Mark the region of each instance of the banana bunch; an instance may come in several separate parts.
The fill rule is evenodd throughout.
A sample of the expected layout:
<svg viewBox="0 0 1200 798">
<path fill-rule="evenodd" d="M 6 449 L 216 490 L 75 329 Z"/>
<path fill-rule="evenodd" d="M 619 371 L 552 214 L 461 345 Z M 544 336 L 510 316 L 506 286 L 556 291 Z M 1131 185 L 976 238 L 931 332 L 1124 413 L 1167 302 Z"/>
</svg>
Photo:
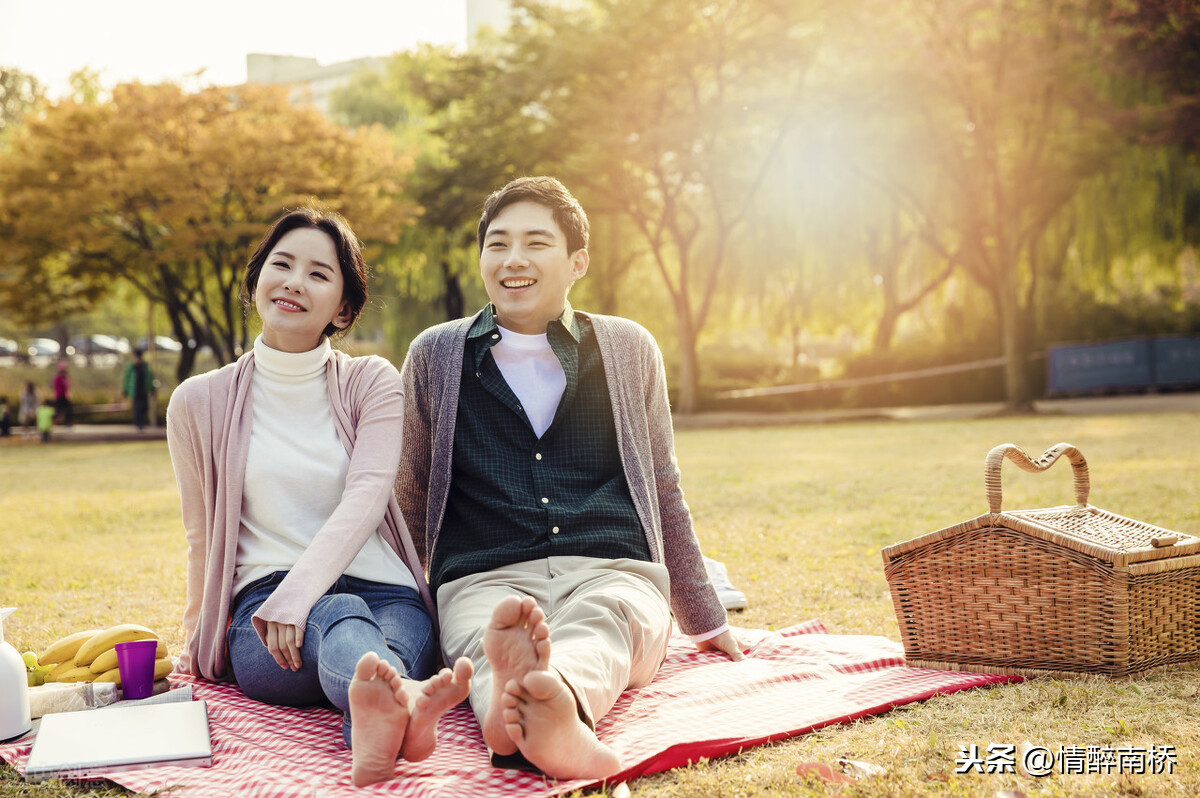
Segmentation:
<svg viewBox="0 0 1200 798">
<path fill-rule="evenodd" d="M 136 624 L 120 624 L 101 630 L 87 630 L 68 635 L 49 646 L 37 659 L 39 670 L 49 668 L 44 674 L 44 682 L 108 682 L 121 683 L 115 646 L 119 643 L 151 639 L 158 640 L 154 679 L 163 678 L 172 671 L 173 664 L 166 646 L 152 629 Z"/>
</svg>

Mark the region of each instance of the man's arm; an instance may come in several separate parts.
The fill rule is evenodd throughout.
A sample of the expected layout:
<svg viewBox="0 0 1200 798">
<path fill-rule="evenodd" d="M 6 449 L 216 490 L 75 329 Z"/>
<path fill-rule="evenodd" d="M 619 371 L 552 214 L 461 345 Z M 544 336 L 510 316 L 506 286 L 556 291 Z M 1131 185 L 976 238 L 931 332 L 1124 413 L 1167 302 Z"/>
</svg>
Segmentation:
<svg viewBox="0 0 1200 798">
<path fill-rule="evenodd" d="M 708 577 L 681 485 L 681 476 L 675 453 L 665 371 L 660 350 L 649 334 L 644 332 L 642 363 L 646 408 L 653 466 L 653 475 L 663 534 L 663 556 L 670 575 L 672 609 L 684 632 L 702 637 L 696 644 L 700 650 L 721 650 L 735 660 L 744 659 L 740 643 L 727 625 L 727 616 Z"/>
<path fill-rule="evenodd" d="M 427 571 L 429 566 L 427 543 L 428 502 L 434 423 L 431 398 L 428 392 L 430 381 L 428 352 L 429 344 L 424 337 L 418 337 L 410 347 L 401 369 L 401 377 L 405 399 L 402 438 L 401 460 L 395 485 L 395 494 L 422 565 Z"/>
<path fill-rule="evenodd" d="M 726 628 L 721 634 L 708 640 L 702 641 L 696 644 L 698 650 L 705 651 L 720 650 L 735 661 L 740 661 L 746 658 L 743 652 L 744 646 L 736 637 L 731 629 Z"/>
</svg>

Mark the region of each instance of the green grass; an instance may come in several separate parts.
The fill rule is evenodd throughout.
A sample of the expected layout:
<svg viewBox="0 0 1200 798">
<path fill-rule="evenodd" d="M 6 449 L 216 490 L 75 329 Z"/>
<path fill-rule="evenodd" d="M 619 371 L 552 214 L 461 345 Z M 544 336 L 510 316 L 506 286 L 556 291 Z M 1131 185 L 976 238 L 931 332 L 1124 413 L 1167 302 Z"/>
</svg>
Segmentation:
<svg viewBox="0 0 1200 798">
<path fill-rule="evenodd" d="M 1093 505 L 1172 529 L 1200 535 L 1200 413 L 1081 417 L 1051 416 L 944 422 L 893 422 L 679 432 L 677 447 L 689 499 L 705 552 L 725 561 L 735 584 L 749 595 L 750 608 L 733 619 L 741 627 L 778 628 L 819 617 L 833 633 L 898 636 L 879 549 L 985 513 L 982 458 L 993 445 L 1011 441 L 1034 455 L 1064 439 L 1078 446 L 1090 462 Z M 1200 796 L 1200 727 L 1191 708 L 1200 701 L 1200 665 L 1120 679 L 1040 680 L 940 697 L 869 719 L 633 782 L 632 795 L 642 798 L 677 796 L 827 796 L 833 788 L 799 779 L 796 764 L 844 757 L 883 765 L 889 774 L 842 788 L 844 795 L 994 796 L 1003 789 L 1052 796 Z M 182 641 L 179 619 L 183 603 L 184 547 L 166 445 L 149 443 L 0 446 L 0 604 L 20 607 L 6 626 L 6 638 L 20 649 L 39 647 L 85 626 L 132 621 L 159 628 L 174 651 Z M 954 775 L 959 745 L 1025 742 L 1043 746 L 1175 745 L 1178 759 L 1173 774 L 1053 776 Z M 1004 466 L 1004 507 L 1014 509 L 1072 503 L 1071 470 L 1065 462 L 1040 475 Z M 25 786 L 7 767 L 0 770 L 0 796 L 87 795 L 81 788 Z"/>
</svg>

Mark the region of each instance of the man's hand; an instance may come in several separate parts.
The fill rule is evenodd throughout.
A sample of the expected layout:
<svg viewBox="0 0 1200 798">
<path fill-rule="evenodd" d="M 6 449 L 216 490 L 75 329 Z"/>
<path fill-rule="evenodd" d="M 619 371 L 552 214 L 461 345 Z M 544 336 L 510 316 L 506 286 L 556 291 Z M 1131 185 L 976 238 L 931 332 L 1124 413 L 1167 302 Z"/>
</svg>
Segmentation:
<svg viewBox="0 0 1200 798">
<path fill-rule="evenodd" d="M 297 626 L 268 621 L 266 628 L 266 645 L 272 656 L 281 668 L 297 671 L 302 667 L 300 652 L 304 638 L 304 629 Z"/>
<path fill-rule="evenodd" d="M 696 643 L 698 650 L 703 651 L 721 650 L 734 661 L 741 661 L 746 658 L 742 652 L 742 646 L 731 630 L 728 629 L 715 637 Z"/>
</svg>

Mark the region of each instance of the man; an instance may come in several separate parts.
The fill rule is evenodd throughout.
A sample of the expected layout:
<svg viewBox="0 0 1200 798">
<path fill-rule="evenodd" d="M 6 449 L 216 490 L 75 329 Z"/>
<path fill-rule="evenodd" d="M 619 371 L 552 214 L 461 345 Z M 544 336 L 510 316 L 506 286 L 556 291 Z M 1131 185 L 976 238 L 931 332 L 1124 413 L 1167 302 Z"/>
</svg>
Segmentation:
<svg viewBox="0 0 1200 798">
<path fill-rule="evenodd" d="M 623 689 L 648 684 L 665 658 L 672 613 L 700 650 L 720 650 L 735 660 L 744 659 L 705 569 L 680 485 L 661 353 L 647 331 L 629 320 L 574 312 L 567 300 L 570 287 L 588 271 L 588 221 L 578 202 L 557 179 L 518 178 L 487 198 L 478 229 L 481 273 L 491 304 L 473 317 L 432 327 L 413 341 L 402 371 L 406 393 L 402 459 L 397 488 L 400 504 L 436 592 L 445 661 L 467 655 L 476 666 L 469 699 L 494 757 L 519 756 L 554 778 L 605 778 L 623 769 L 618 756 L 595 736 L 595 723 L 609 711 Z"/>
<path fill-rule="evenodd" d="M 139 347 L 133 351 L 133 362 L 127 364 L 123 374 L 123 396 L 131 400 L 133 420 L 139 432 L 143 431 L 148 422 L 149 397 L 154 384 L 154 379 L 147 365 L 144 361 L 143 351 Z"/>
</svg>

